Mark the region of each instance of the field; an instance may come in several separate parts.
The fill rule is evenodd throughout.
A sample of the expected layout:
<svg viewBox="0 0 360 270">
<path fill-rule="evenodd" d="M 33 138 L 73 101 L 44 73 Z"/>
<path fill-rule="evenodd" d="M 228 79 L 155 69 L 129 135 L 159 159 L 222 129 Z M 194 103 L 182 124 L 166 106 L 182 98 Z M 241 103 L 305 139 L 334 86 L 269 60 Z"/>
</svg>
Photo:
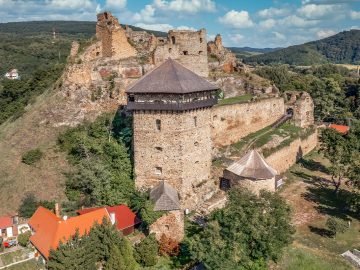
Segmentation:
<svg viewBox="0 0 360 270">
<path fill-rule="evenodd" d="M 317 152 L 313 151 L 301 162 L 293 166 L 286 174 L 288 179 L 286 185 L 280 193 L 290 204 L 293 210 L 293 219 L 292 221 L 296 228 L 293 244 L 286 252 L 283 258 L 277 265 L 273 265 L 271 269 L 286 270 L 328 270 L 354 269 L 353 266 L 339 255 L 348 250 L 360 247 L 360 221 L 356 218 L 354 214 L 350 213 L 345 210 L 344 199 L 348 193 L 344 187 L 337 198 L 333 192 L 333 188 L 329 182 L 329 176 L 327 170 L 328 162 L 321 156 Z M 337 235 L 335 239 L 328 236 L 328 231 L 325 226 L 325 222 L 329 216 L 335 216 L 351 222 L 349 227 L 345 233 Z"/>
</svg>

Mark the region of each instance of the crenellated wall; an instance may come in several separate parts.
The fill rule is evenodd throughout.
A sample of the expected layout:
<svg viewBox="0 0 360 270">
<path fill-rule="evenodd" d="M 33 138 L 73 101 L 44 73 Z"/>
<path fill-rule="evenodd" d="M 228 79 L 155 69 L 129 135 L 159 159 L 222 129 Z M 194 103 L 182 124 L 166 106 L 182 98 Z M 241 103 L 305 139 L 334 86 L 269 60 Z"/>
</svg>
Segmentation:
<svg viewBox="0 0 360 270">
<path fill-rule="evenodd" d="M 283 173 L 287 170 L 293 165 L 302 157 L 307 154 L 311 151 L 317 146 L 318 140 L 318 134 L 317 129 L 313 134 L 302 140 L 300 138 L 294 141 L 288 146 L 281 149 L 275 152 L 266 158 L 266 160 L 269 164 L 271 166 L 279 172 L 277 173 Z"/>
<path fill-rule="evenodd" d="M 239 104 L 216 106 L 212 108 L 212 124 L 211 135 L 214 147 L 220 147 L 232 144 L 249 134 L 255 132 L 272 124 L 278 119 L 284 115 L 285 110 L 283 98 L 270 98 L 252 102 Z"/>
</svg>

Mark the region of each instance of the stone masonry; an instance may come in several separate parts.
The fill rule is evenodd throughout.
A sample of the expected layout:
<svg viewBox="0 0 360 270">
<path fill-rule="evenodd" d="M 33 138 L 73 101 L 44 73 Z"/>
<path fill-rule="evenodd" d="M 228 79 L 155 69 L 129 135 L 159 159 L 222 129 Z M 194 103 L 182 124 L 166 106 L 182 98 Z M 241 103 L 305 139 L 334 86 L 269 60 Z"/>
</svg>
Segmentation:
<svg viewBox="0 0 360 270">
<path fill-rule="evenodd" d="M 303 128 L 308 127 L 314 125 L 314 104 L 310 94 L 304 91 L 300 92 L 296 91 L 288 91 L 284 93 L 286 105 L 285 104 L 287 113 L 292 113 L 293 116 L 291 121 L 295 125 Z"/>
<path fill-rule="evenodd" d="M 236 58 L 234 54 L 228 49 L 223 46 L 222 42 L 222 38 L 220 34 L 218 34 L 215 38 L 215 40 L 213 41 L 208 42 L 207 48 L 209 56 L 215 57 L 218 61 L 218 68 L 227 73 L 229 73 L 234 72 L 236 65 Z M 215 68 L 217 67 L 212 67 Z"/>
<path fill-rule="evenodd" d="M 162 235 L 165 234 L 167 237 L 179 242 L 184 238 L 184 214 L 182 210 L 178 210 L 174 211 L 171 211 L 167 213 L 152 224 L 149 229 L 150 229 L 150 233 L 155 233 L 155 236 L 158 241 L 160 241 Z"/>
<path fill-rule="evenodd" d="M 114 59 L 122 59 L 136 56 L 137 52 L 135 48 L 131 46 L 128 40 L 124 29 L 120 25 L 117 18 L 113 17 L 110 12 L 105 12 L 97 15 L 96 36 L 101 40 L 102 44 L 102 57 L 110 57 Z"/>
<path fill-rule="evenodd" d="M 210 178 L 210 170 L 212 158 L 212 148 L 210 124 L 210 109 L 207 108 L 184 112 L 143 112 L 138 111 L 134 112 L 134 142 L 136 187 L 148 189 L 153 187 L 163 180 L 167 182 L 178 191 L 182 208 L 193 208 L 197 202 L 197 198 L 194 191 L 195 187 Z"/>
<path fill-rule="evenodd" d="M 167 41 L 162 38 L 158 39 L 158 45 L 154 52 L 153 59 L 155 65 L 158 65 L 170 58 L 174 59 L 178 61 L 183 65 L 194 72 L 200 76 L 204 77 L 208 77 L 207 41 L 206 40 L 206 29 L 202 29 L 198 31 L 182 30 L 173 30 L 169 31 Z"/>
</svg>

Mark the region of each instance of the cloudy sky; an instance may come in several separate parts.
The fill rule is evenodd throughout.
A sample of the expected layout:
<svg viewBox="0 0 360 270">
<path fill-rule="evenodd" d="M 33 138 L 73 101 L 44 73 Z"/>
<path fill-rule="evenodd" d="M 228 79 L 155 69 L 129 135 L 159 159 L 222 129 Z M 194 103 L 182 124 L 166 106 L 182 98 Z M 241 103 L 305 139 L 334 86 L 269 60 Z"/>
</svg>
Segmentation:
<svg viewBox="0 0 360 270">
<path fill-rule="evenodd" d="M 149 29 L 166 31 L 173 28 L 184 29 L 195 29 L 206 28 L 211 39 L 218 33 L 222 34 L 225 45 L 230 46 L 273 47 L 293 45 L 329 36 L 344 30 L 355 29 L 360 29 L 360 0 L 225 0 L 0 0 L 0 22 L 39 20 L 95 20 L 97 12 L 108 10 L 117 16 L 121 23 L 134 25 Z"/>
</svg>

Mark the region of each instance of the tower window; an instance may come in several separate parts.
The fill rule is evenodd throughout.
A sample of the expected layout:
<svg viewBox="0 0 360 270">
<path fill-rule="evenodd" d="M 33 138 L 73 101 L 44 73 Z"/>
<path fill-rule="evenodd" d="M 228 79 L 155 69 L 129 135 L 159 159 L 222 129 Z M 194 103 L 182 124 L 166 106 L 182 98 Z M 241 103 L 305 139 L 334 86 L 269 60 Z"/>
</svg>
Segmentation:
<svg viewBox="0 0 360 270">
<path fill-rule="evenodd" d="M 163 149 L 162 147 L 155 147 L 156 150 L 161 152 Z"/>
<path fill-rule="evenodd" d="M 170 54 L 172 52 L 172 48 L 170 48 L 168 50 Z"/>
<path fill-rule="evenodd" d="M 156 119 L 156 128 L 159 132 L 161 129 L 161 120 L 160 119 Z"/>
<path fill-rule="evenodd" d="M 157 175 L 161 175 L 162 173 L 162 167 L 156 167 L 155 170 L 155 174 Z"/>
<path fill-rule="evenodd" d="M 184 56 L 185 55 L 188 55 L 188 51 L 183 51 Z"/>
<path fill-rule="evenodd" d="M 199 51 L 199 55 L 202 55 L 203 53 L 203 51 Z"/>
<path fill-rule="evenodd" d="M 130 95 L 129 97 L 129 101 L 132 102 L 136 101 L 135 100 L 135 99 L 134 95 Z"/>
<path fill-rule="evenodd" d="M 200 43 L 204 42 L 203 41 L 203 38 L 200 38 Z"/>
<path fill-rule="evenodd" d="M 173 44 L 175 44 L 175 40 L 176 41 L 174 36 L 171 37 L 172 43 Z"/>
<path fill-rule="evenodd" d="M 194 123 L 195 128 L 197 125 L 197 117 L 195 115 L 194 119 L 193 117 Z"/>
<path fill-rule="evenodd" d="M 196 142 L 195 141 L 194 146 L 199 146 L 199 144 L 200 143 Z"/>
</svg>

